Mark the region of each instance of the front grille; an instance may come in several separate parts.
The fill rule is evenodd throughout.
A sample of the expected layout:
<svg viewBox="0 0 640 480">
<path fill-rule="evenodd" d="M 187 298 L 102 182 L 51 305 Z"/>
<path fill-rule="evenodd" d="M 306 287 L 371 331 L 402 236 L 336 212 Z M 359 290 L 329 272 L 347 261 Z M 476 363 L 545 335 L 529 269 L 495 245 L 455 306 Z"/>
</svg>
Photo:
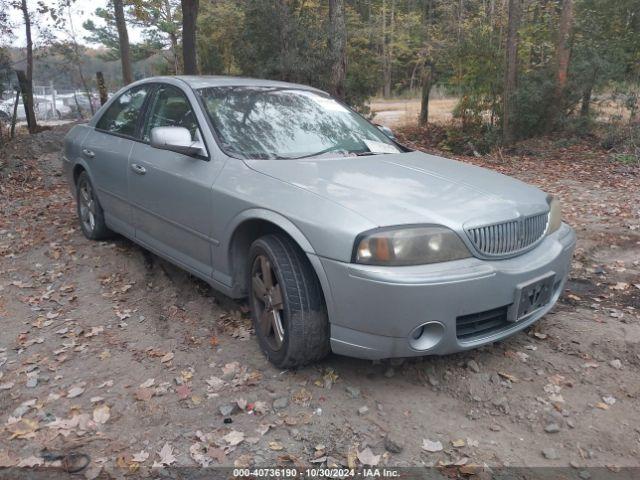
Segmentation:
<svg viewBox="0 0 640 480">
<path fill-rule="evenodd" d="M 509 328 L 514 324 L 507 320 L 507 316 L 508 306 L 502 307 L 482 312 L 457 317 L 456 322 L 456 334 L 458 339 L 464 341 L 471 341 L 476 339 L 485 337 L 493 333 Z"/>
<path fill-rule="evenodd" d="M 548 219 L 548 213 L 544 213 L 509 221 L 490 225 L 467 229 L 467 233 L 475 248 L 483 255 L 490 257 L 496 257 L 510 255 L 523 252 L 538 242 L 546 232 Z"/>
</svg>

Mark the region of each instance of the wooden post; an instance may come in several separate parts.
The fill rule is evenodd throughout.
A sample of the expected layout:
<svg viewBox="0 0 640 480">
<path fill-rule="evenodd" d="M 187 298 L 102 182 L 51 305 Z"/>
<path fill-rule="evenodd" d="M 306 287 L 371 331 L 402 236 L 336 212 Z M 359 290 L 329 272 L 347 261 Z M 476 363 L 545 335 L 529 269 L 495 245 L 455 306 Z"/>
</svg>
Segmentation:
<svg viewBox="0 0 640 480">
<path fill-rule="evenodd" d="M 20 96 L 20 90 L 16 88 L 16 95 L 14 105 L 12 118 L 11 123 L 10 138 L 13 139 L 15 135 L 15 128 L 17 117 L 17 112 Z"/>
<path fill-rule="evenodd" d="M 83 120 L 84 119 L 84 115 L 82 113 L 81 108 L 78 101 L 76 94 L 76 93 L 74 90 L 73 96 L 76 106 L 77 111 L 78 113 L 78 117 Z"/>
<path fill-rule="evenodd" d="M 60 115 L 58 114 L 57 105 L 56 92 L 55 90 L 53 81 L 50 81 L 51 98 L 52 108 L 52 118 L 55 119 L 60 119 Z"/>
<path fill-rule="evenodd" d="M 35 116 L 33 105 L 33 97 L 31 89 L 31 84 L 27 80 L 25 72 L 21 70 L 15 70 L 18 80 L 25 110 L 28 128 L 30 133 L 35 133 L 37 129 L 37 122 Z"/>
<path fill-rule="evenodd" d="M 96 72 L 96 77 L 99 94 L 100 100 L 101 105 L 103 105 L 107 102 L 108 98 L 108 94 L 103 74 L 101 71 Z"/>
</svg>

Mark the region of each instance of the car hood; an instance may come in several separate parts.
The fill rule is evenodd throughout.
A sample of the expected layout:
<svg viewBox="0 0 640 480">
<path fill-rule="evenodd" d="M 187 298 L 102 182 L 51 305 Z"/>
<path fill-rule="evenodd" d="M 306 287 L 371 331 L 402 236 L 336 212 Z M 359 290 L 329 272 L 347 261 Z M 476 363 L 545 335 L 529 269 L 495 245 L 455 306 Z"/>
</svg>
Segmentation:
<svg viewBox="0 0 640 480">
<path fill-rule="evenodd" d="M 419 152 L 340 158 L 309 158 L 293 160 L 250 160 L 246 162 L 249 167 L 257 171 L 314 193 L 356 212 L 378 226 L 433 223 L 449 226 L 454 229 L 497 222 L 548 211 L 545 193 L 520 181 L 489 170 L 465 163 Z"/>
</svg>

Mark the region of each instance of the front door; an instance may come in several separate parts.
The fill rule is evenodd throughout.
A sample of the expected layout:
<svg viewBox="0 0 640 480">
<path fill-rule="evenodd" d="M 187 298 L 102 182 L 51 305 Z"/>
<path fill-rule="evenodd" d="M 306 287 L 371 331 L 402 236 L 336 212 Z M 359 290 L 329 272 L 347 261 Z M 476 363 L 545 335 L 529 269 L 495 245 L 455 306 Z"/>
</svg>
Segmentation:
<svg viewBox="0 0 640 480">
<path fill-rule="evenodd" d="M 124 92 L 112 103 L 86 138 L 83 144 L 82 153 L 89 168 L 89 172 L 105 215 L 105 220 L 108 226 L 121 233 L 132 236 L 134 234 L 128 196 L 128 158 L 137 139 L 141 109 L 151 88 L 151 85 L 141 85 Z"/>
<path fill-rule="evenodd" d="M 187 128 L 191 133 L 194 140 L 202 138 L 199 125 L 190 102 L 180 89 L 171 85 L 160 85 L 154 93 L 142 132 L 142 142 L 134 144 L 129 160 L 129 195 L 133 209 L 136 239 L 147 247 L 171 258 L 177 263 L 196 271 L 207 278 L 212 275 L 211 246 L 214 241 L 210 236 L 213 218 L 213 211 L 211 190 L 218 170 L 209 158 L 195 157 L 153 148 L 149 144 L 150 132 L 152 128 L 164 126 L 179 126 Z"/>
</svg>

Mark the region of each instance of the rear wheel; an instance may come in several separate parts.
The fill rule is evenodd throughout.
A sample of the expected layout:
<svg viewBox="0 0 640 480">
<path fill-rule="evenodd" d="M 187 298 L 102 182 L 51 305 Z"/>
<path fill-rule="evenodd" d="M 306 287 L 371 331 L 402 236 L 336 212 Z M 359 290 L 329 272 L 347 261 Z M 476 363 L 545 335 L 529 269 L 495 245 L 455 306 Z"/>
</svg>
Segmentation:
<svg viewBox="0 0 640 480">
<path fill-rule="evenodd" d="M 255 241 L 250 248 L 249 263 L 249 277 L 250 301 L 254 326 L 262 350 L 269 360 L 278 367 L 283 368 L 297 367 L 320 360 L 329 353 L 329 330 L 327 314 L 319 282 L 305 255 L 297 245 L 287 236 L 279 234 L 269 234 Z"/>
<path fill-rule="evenodd" d="M 104 220 L 104 213 L 100 204 L 97 198 L 92 184 L 87 173 L 82 171 L 78 177 L 76 184 L 77 213 L 83 233 L 88 239 L 95 240 L 100 240 L 105 239 L 111 236 L 111 232 L 107 227 Z"/>
</svg>

